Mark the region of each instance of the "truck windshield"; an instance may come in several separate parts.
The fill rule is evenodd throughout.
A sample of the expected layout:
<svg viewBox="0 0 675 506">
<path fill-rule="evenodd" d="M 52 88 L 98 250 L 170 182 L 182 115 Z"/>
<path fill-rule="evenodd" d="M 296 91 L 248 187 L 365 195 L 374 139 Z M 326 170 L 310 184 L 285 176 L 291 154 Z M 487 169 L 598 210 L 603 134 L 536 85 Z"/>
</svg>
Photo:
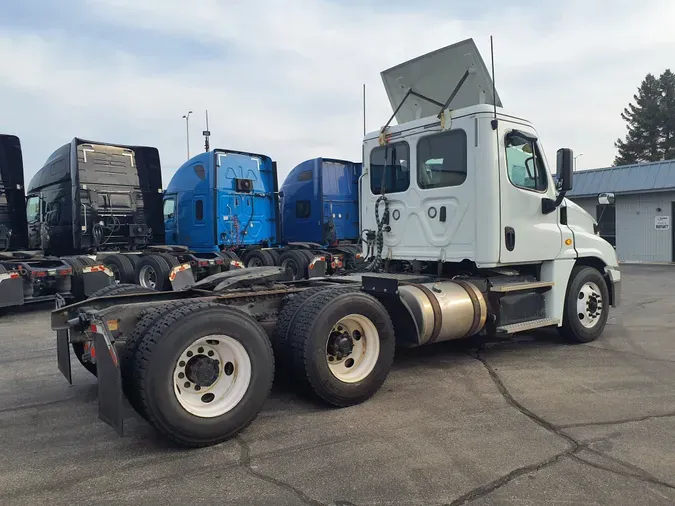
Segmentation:
<svg viewBox="0 0 675 506">
<path fill-rule="evenodd" d="M 140 187 L 138 172 L 134 152 L 130 149 L 118 147 L 93 144 L 82 144 L 77 147 L 78 166 L 80 183 L 136 187 Z"/>
</svg>

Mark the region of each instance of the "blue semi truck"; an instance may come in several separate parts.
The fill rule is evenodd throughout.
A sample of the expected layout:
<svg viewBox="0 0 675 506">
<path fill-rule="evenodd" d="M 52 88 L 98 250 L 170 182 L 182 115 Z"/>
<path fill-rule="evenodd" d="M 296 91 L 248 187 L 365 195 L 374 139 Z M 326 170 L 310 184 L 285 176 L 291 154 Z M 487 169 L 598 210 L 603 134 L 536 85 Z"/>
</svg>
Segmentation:
<svg viewBox="0 0 675 506">
<path fill-rule="evenodd" d="M 342 160 L 319 158 L 304 161 L 293 169 L 279 189 L 276 162 L 266 155 L 223 149 L 216 149 L 197 155 L 186 162 L 177 170 L 164 193 L 164 217 L 166 242 L 183 244 L 198 252 L 219 252 L 235 260 L 241 259 L 247 267 L 282 266 L 291 270 L 295 279 L 319 276 L 343 270 L 360 261 L 358 209 L 358 183 L 361 173 L 361 164 Z"/>
</svg>

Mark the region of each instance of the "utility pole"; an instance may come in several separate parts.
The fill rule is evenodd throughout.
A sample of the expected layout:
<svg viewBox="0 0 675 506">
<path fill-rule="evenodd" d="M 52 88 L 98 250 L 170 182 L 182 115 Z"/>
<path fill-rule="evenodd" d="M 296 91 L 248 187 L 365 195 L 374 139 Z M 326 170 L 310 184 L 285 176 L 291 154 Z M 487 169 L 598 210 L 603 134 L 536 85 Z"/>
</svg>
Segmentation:
<svg viewBox="0 0 675 506">
<path fill-rule="evenodd" d="M 210 148 L 210 145 L 209 140 L 210 134 L 208 120 L 208 110 L 206 110 L 205 113 L 206 124 L 206 128 L 203 132 L 203 136 L 205 137 L 205 151 L 208 152 Z"/>
<path fill-rule="evenodd" d="M 186 135 L 187 155 L 187 159 L 191 158 L 190 157 L 189 138 L 189 117 L 192 112 L 191 109 L 187 114 L 182 116 L 182 118 L 186 120 Z"/>
</svg>

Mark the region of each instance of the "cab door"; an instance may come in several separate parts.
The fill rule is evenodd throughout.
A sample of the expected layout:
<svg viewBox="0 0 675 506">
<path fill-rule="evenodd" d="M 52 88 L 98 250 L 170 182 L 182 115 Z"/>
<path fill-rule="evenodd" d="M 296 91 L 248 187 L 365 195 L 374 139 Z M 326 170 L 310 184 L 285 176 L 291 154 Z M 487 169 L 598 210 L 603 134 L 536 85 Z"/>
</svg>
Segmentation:
<svg viewBox="0 0 675 506">
<path fill-rule="evenodd" d="M 500 175 L 501 215 L 501 233 L 500 262 L 504 264 L 542 261 L 556 259 L 562 250 L 562 235 L 559 224 L 558 211 L 547 214 L 542 213 L 542 201 L 547 198 L 555 199 L 557 193 L 551 176 L 543 158 L 541 148 L 534 132 L 521 129 L 520 125 L 513 125 L 500 140 L 500 159 L 504 161 Z"/>
</svg>

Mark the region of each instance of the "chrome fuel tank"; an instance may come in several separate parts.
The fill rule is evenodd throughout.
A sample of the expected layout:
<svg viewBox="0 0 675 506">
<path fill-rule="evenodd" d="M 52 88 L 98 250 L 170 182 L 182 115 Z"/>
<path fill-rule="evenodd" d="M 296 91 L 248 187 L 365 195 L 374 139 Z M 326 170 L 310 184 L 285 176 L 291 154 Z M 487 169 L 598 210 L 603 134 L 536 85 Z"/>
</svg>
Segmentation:
<svg viewBox="0 0 675 506">
<path fill-rule="evenodd" d="M 466 281 L 457 280 L 420 284 L 406 284 L 399 286 L 399 295 L 409 307 L 416 321 L 419 331 L 418 341 L 420 345 L 464 338 L 476 334 L 484 327 L 487 317 L 487 306 L 484 296 L 476 286 Z"/>
</svg>

